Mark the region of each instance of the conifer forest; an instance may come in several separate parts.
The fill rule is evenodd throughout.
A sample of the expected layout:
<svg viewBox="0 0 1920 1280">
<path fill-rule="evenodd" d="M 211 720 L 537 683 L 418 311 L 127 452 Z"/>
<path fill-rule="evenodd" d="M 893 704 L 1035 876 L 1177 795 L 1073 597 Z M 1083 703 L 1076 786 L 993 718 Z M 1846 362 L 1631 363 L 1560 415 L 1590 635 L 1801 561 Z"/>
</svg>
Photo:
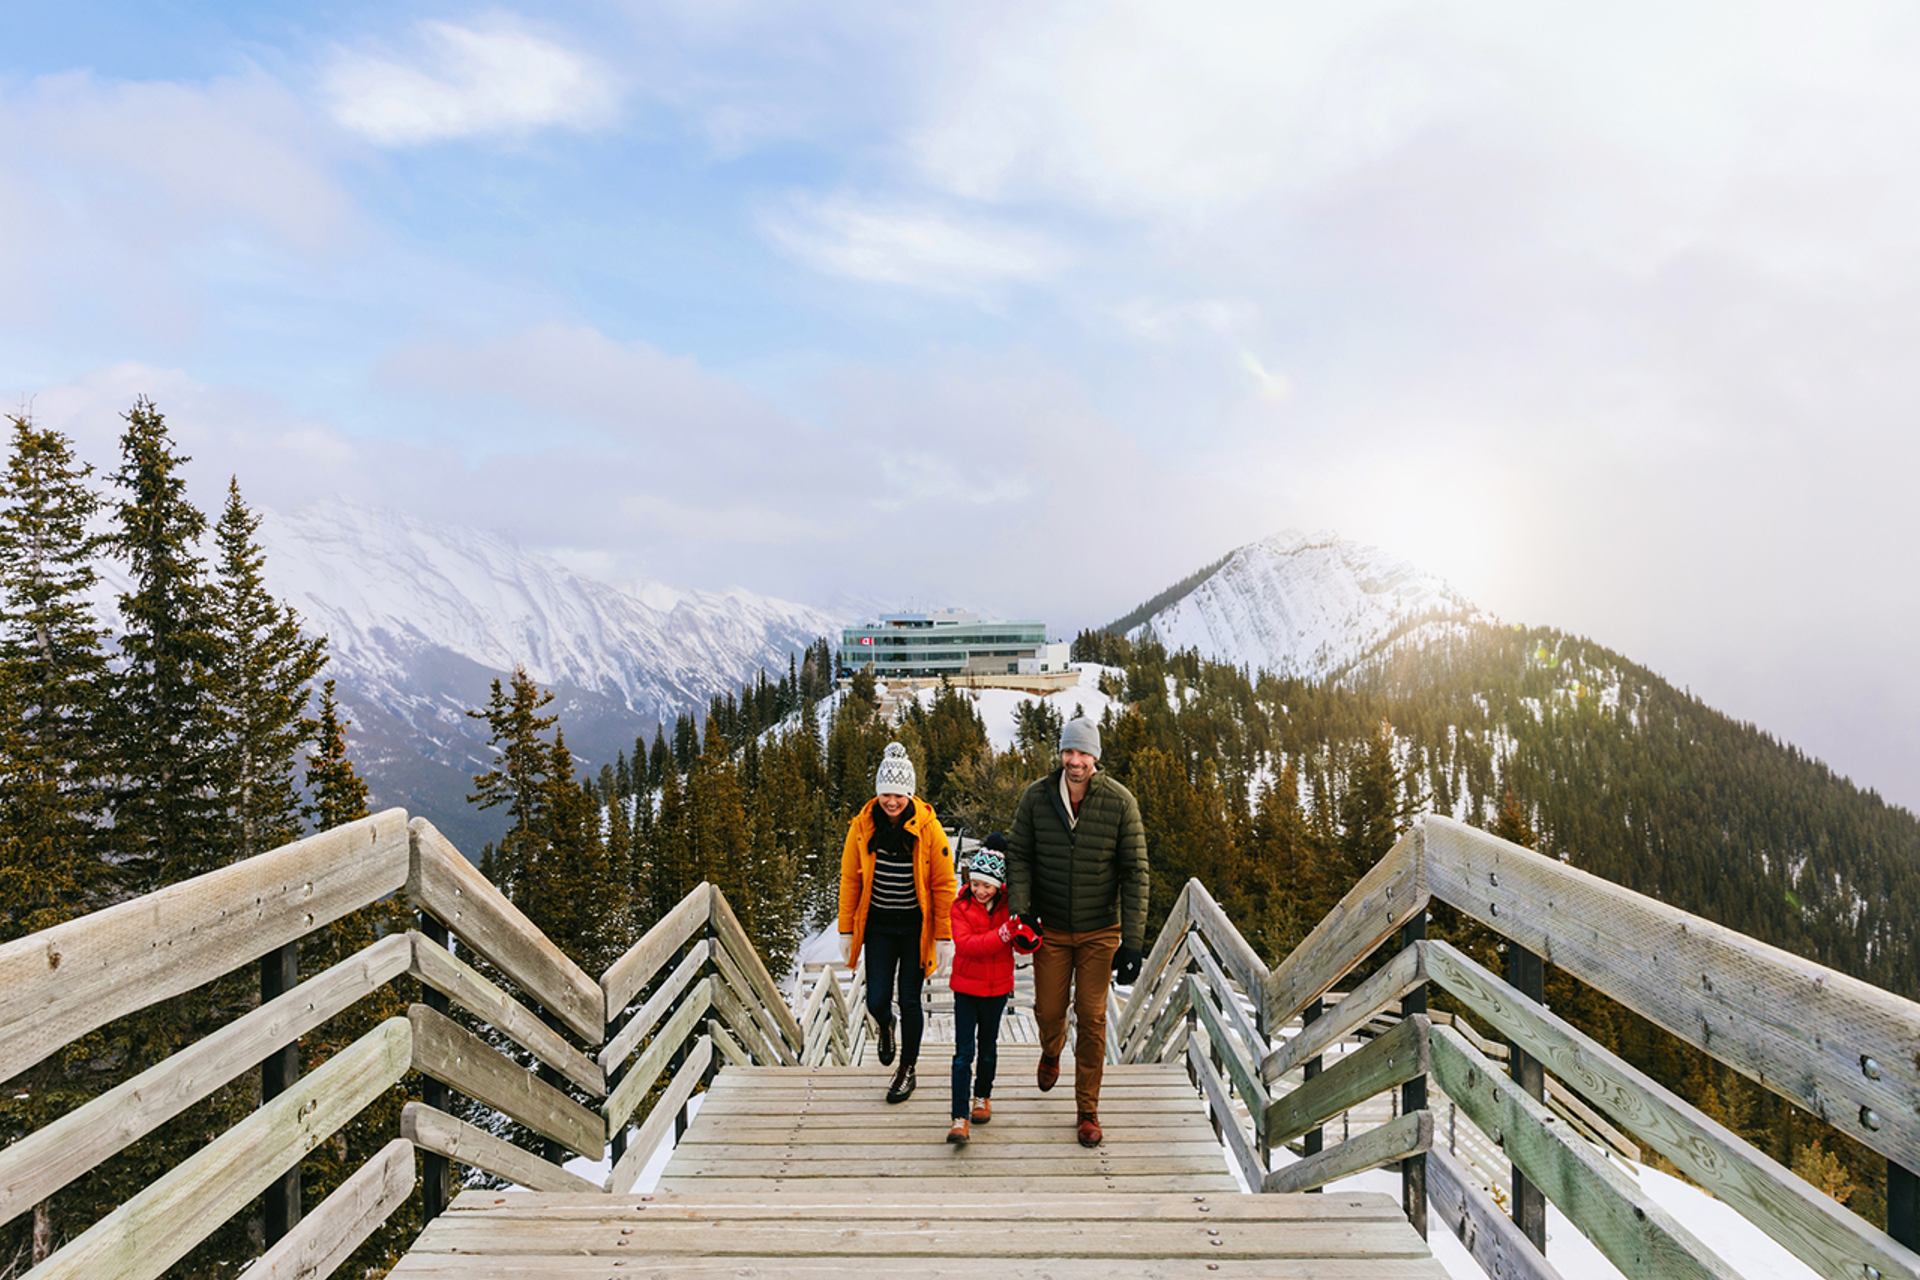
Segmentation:
<svg viewBox="0 0 1920 1280">
<path fill-rule="evenodd" d="M 1920 821 L 1753 726 L 1732 720 L 1599 643 L 1547 629 L 1428 618 L 1326 681 L 1283 680 L 1124 638 L 1121 628 L 1081 633 L 1072 657 L 1101 666 L 1103 767 L 1137 794 L 1150 841 L 1153 930 L 1184 880 L 1198 876 L 1269 964 L 1284 956 L 1423 811 L 1447 812 L 1652 896 L 1909 997 L 1920 996 Z M 206 510 L 187 491 L 181 453 L 160 409 L 143 398 L 123 415 L 117 468 L 97 475 L 60 433 L 10 418 L 0 510 L 0 943 L 231 863 L 368 812 L 368 782 L 353 765 L 353 728 L 327 675 L 327 649 L 273 593 L 240 477 Z M 607 761 L 576 758 L 550 694 L 522 668 L 471 692 L 492 746 L 468 797 L 500 834 L 468 855 L 575 961 L 596 975 L 697 883 L 720 886 L 776 975 L 834 911 L 841 840 L 889 740 L 907 745 L 924 795 L 950 831 L 976 836 L 1009 824 L 1020 789 L 1053 768 L 1061 714 L 1040 700 L 1021 704 L 1010 749 L 996 749 L 969 693 L 949 686 L 895 702 L 865 672 L 838 681 L 825 637 L 787 665 L 666 725 L 636 725 L 632 748 Z M 1877 1161 L 1792 1107 L 1582 987 L 1550 977 L 1552 1007 L 1865 1216 L 1884 1220 Z M 14 1083 L 0 1101 L 0 1145 L 39 1127 L 253 1006 L 259 991 L 230 977 L 90 1033 Z M 18 1274 L 258 1104 L 258 1078 L 239 1080 L 0 1231 L 0 1277 Z M 398 1090 L 309 1157 L 302 1176 L 312 1202 L 398 1132 Z M 384 903 L 337 922 L 302 942 L 301 973 L 309 976 L 410 920 Z M 182 1264 L 182 1275 L 231 1276 L 258 1251 L 258 1215 L 242 1213 Z M 306 1038 L 302 1052 L 315 1063 L 414 998 L 402 982 Z M 411 1203 L 363 1246 L 343 1274 L 381 1275 L 419 1225 Z M 1492 940 L 1437 912 L 1433 929 L 1495 962 Z M 105 617 L 96 605 L 106 564 L 127 584 Z M 502 1133 L 537 1150 L 537 1134 Z"/>
</svg>

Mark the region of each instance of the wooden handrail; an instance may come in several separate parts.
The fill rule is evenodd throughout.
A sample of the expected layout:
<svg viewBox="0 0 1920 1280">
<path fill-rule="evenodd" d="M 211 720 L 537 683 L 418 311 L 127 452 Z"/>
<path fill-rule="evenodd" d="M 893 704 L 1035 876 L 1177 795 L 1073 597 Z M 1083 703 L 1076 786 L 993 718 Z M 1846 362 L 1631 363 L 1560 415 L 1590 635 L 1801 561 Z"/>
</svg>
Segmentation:
<svg viewBox="0 0 1920 1280">
<path fill-rule="evenodd" d="M 1437 896 L 1715 1058 L 1826 1120 L 1838 1130 L 1912 1170 L 1920 1164 L 1920 1005 L 1450 819 L 1432 816 L 1425 821 L 1429 883 Z"/>
<path fill-rule="evenodd" d="M 1407 1018 L 1392 1031 L 1345 1056 L 1300 1087 L 1275 1099 L 1268 1108 L 1265 1131 L 1269 1143 L 1278 1144 L 1291 1140 L 1366 1099 L 1428 1072 L 1430 1024 L 1423 1014 Z"/>
<path fill-rule="evenodd" d="M 1343 999 L 1272 1051 L 1261 1065 L 1262 1078 L 1270 1084 L 1315 1057 L 1371 1020 L 1385 1005 L 1398 1001 L 1405 993 L 1426 980 L 1423 951 L 1418 945 L 1406 948 Z"/>
<path fill-rule="evenodd" d="M 1540 1061 L 1556 1077 L 1572 1084 L 1600 1109 L 1675 1163 L 1681 1171 L 1724 1201 L 1823 1276 L 1859 1276 L 1870 1265 L 1884 1278 L 1920 1276 L 1920 1256 L 1869 1224 L 1552 1013 L 1533 1002 L 1447 943 L 1429 940 L 1427 966 L 1435 982 Z"/>
<path fill-rule="evenodd" d="M 13 1077 L 80 1036 L 139 1009 L 183 993 L 229 973 L 401 887 L 407 880 L 406 814 L 397 808 L 287 845 L 258 856 L 0 945 L 0 1082 Z"/>
<path fill-rule="evenodd" d="M 1289 1022 L 1342 978 L 1426 906 L 1428 898 L 1423 828 L 1417 827 L 1402 838 L 1356 884 L 1272 972 L 1265 989 L 1265 1027 L 1274 1028 Z"/>
<path fill-rule="evenodd" d="M 1431 1112 L 1424 1109 L 1403 1114 L 1391 1122 L 1369 1130 L 1321 1152 L 1266 1175 L 1261 1190 L 1278 1193 L 1302 1192 L 1429 1151 L 1432 1145 L 1433 1121 Z"/>
<path fill-rule="evenodd" d="M 410 901 L 443 922 L 449 930 L 590 1043 L 597 1044 L 605 1037 L 606 998 L 598 984 L 566 956 L 428 821 L 418 817 L 409 824 L 412 859 L 407 885 Z"/>
<path fill-rule="evenodd" d="M 713 886 L 703 882 L 690 891 L 607 969 L 601 980 L 606 1005 L 605 1020 L 610 1026 L 662 968 L 709 920 L 712 909 Z"/>
<path fill-rule="evenodd" d="M 1646 1193 L 1584 1142 L 1565 1138 L 1552 1123 L 1549 1111 L 1480 1055 L 1453 1028 L 1439 1027 L 1431 1033 L 1433 1078 L 1481 1130 L 1498 1137 L 1510 1158 L 1626 1276 L 1660 1280 L 1702 1277 L 1736 1280 L 1738 1275 Z"/>
</svg>

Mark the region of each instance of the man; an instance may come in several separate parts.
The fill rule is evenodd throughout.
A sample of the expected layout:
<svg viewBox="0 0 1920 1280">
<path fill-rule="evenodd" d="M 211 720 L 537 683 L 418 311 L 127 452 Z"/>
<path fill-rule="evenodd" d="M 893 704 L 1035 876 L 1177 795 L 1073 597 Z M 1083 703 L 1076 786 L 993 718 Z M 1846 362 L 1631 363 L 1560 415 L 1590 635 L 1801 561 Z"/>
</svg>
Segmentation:
<svg viewBox="0 0 1920 1280">
<path fill-rule="evenodd" d="M 1077 716 L 1060 732 L 1060 768 L 1029 786 L 1020 797 L 1009 842 L 1007 863 L 1012 911 L 1042 924 L 1045 939 L 1034 961 L 1035 1013 L 1042 1039 L 1037 1085 L 1044 1092 L 1057 1082 L 1070 993 L 1078 1028 L 1075 1046 L 1076 1133 L 1082 1146 L 1095 1147 L 1103 1140 L 1097 1112 L 1104 1057 L 1109 974 L 1130 985 L 1140 971 L 1149 885 L 1146 842 L 1137 802 L 1124 786 L 1096 769 L 1102 749 L 1097 725 Z"/>
</svg>

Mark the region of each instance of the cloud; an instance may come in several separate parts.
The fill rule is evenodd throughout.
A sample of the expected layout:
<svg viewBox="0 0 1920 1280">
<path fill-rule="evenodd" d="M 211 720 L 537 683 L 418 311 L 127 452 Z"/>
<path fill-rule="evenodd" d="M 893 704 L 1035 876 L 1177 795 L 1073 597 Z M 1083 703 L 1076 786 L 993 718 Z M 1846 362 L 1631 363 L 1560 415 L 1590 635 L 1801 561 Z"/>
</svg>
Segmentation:
<svg viewBox="0 0 1920 1280">
<path fill-rule="evenodd" d="M 612 72 L 591 57 L 501 21 L 473 28 L 437 20 L 416 24 L 412 50 L 406 55 L 366 49 L 338 52 L 322 74 L 322 89 L 336 122 L 384 147 L 408 147 L 468 137 L 521 137 L 545 128 L 594 129 L 613 120 L 621 95 Z"/>
<path fill-rule="evenodd" d="M 954 213 L 929 205 L 873 201 L 845 195 L 822 197 L 796 195 L 765 212 L 761 225 L 773 242 L 795 259 L 816 270 L 870 282 L 903 285 L 935 293 L 977 295 L 1005 286 L 1046 280 L 1061 273 L 1068 264 L 1069 254 L 1048 236 L 1007 222 Z"/>
</svg>

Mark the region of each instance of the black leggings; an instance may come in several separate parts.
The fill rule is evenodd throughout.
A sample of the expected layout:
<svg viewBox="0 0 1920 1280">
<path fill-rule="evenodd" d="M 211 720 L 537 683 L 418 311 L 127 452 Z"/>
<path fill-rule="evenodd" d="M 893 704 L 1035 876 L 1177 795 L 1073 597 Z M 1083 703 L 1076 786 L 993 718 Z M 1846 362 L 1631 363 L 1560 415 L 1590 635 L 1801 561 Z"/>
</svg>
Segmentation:
<svg viewBox="0 0 1920 1280">
<path fill-rule="evenodd" d="M 878 1024 L 887 1025 L 892 1019 L 891 1005 L 896 993 L 900 1010 L 900 1062 L 916 1065 L 924 1028 L 921 998 L 923 979 L 920 958 L 920 937 L 915 933 L 871 933 L 865 939 L 867 1009 Z"/>
</svg>

